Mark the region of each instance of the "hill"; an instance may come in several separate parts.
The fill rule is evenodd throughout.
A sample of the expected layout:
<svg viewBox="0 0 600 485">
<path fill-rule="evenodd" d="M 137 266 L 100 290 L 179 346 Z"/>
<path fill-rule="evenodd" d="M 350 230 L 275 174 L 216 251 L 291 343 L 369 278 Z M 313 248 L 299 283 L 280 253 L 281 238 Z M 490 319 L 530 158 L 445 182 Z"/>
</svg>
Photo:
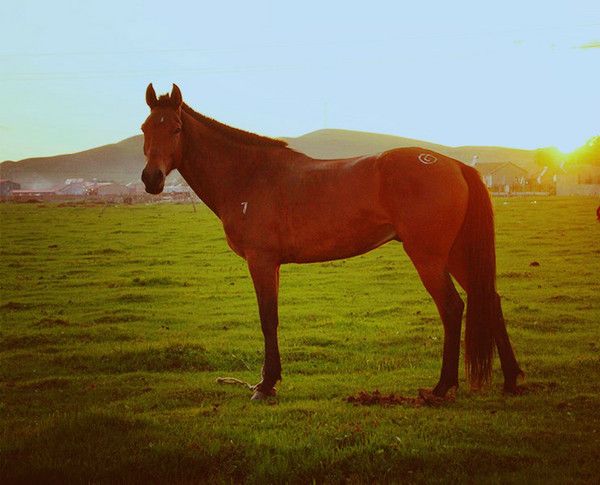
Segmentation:
<svg viewBox="0 0 600 485">
<path fill-rule="evenodd" d="M 48 188 L 63 182 L 67 178 L 77 178 L 110 180 L 123 183 L 127 183 L 139 177 L 139 173 L 144 165 L 144 160 L 142 148 L 142 136 L 138 135 L 119 142 L 71 154 L 25 159 L 17 162 L 5 161 L 0 164 L 0 178 L 8 179 L 21 183 L 24 187 L 41 189 Z"/>
<path fill-rule="evenodd" d="M 41 189 L 51 187 L 61 183 L 67 178 L 77 178 L 109 180 L 124 183 L 139 179 L 144 163 L 142 148 L 142 136 L 138 135 L 119 142 L 71 154 L 25 159 L 17 162 L 5 161 L 0 164 L 0 177 L 21 183 L 23 187 Z M 449 147 L 424 141 L 390 135 L 335 129 L 323 129 L 297 137 L 283 138 L 289 143 L 290 147 L 316 158 L 340 158 L 375 153 L 397 147 L 419 146 L 439 152 L 468 163 L 476 154 L 481 162 L 498 162 L 511 161 L 529 170 L 534 168 L 534 151 L 497 147 Z"/>
<path fill-rule="evenodd" d="M 390 135 L 356 131 L 333 129 L 323 129 L 306 134 L 296 138 L 284 138 L 290 146 L 315 158 L 326 158 L 349 157 L 379 152 L 398 147 L 418 146 L 442 153 L 457 159 L 466 163 L 470 163 L 476 154 L 481 162 L 513 162 L 530 171 L 535 168 L 534 157 L 535 151 L 501 147 L 483 146 L 472 146 L 450 147 L 420 140 Z"/>
</svg>

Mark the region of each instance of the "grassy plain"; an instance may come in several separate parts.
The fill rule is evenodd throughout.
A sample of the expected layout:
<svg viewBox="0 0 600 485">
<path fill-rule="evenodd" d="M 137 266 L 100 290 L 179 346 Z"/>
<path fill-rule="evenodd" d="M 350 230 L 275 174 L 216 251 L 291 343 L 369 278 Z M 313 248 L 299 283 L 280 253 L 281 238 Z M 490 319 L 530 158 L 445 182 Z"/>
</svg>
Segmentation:
<svg viewBox="0 0 600 485">
<path fill-rule="evenodd" d="M 79 483 L 308 482 L 597 483 L 600 472 L 600 225 L 594 219 L 598 199 L 582 198 L 496 199 L 499 287 L 513 344 L 527 377 L 530 392 L 520 397 L 503 396 L 498 362 L 493 387 L 478 393 L 469 392 L 463 379 L 455 402 L 437 408 L 354 406 L 342 399 L 365 389 L 415 396 L 418 387 L 433 385 L 438 377 L 443 332 L 433 305 L 398 242 L 350 260 L 282 268 L 280 343 L 284 375 L 277 399 L 269 404 L 251 402 L 244 388 L 215 384 L 217 376 L 233 376 L 252 382 L 258 381 L 263 346 L 252 287 L 243 261 L 228 250 L 218 220 L 204 207 L 195 212 L 190 205 L 165 205 L 96 207 L 1 203 L 0 402 L 0 482 L 5 483 Z"/>
</svg>

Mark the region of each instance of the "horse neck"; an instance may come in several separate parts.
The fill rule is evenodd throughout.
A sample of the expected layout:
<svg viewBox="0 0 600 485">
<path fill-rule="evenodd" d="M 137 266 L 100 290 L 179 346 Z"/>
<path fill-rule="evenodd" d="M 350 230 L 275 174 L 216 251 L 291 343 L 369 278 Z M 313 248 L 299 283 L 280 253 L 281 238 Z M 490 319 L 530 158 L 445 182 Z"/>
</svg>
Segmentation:
<svg viewBox="0 0 600 485">
<path fill-rule="evenodd" d="M 247 146 L 230 140 L 222 133 L 217 132 L 214 128 L 207 126 L 183 112 L 182 116 L 184 137 L 183 144 L 183 157 L 178 169 L 185 180 L 206 205 L 219 217 L 223 206 L 230 197 L 235 195 L 236 187 L 240 185 L 240 181 L 247 180 L 250 172 L 255 172 L 263 167 L 268 166 L 269 162 L 281 148 L 266 146 Z"/>
</svg>

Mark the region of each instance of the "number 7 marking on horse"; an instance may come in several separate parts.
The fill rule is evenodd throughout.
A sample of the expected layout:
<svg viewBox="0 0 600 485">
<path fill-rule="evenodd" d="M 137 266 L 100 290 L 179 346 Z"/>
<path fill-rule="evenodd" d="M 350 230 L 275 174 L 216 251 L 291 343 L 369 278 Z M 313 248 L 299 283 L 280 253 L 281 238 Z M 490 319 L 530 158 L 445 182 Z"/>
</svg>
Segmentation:
<svg viewBox="0 0 600 485">
<path fill-rule="evenodd" d="M 242 212 L 245 216 L 247 210 L 248 202 L 242 202 L 241 204 L 242 208 Z"/>
</svg>

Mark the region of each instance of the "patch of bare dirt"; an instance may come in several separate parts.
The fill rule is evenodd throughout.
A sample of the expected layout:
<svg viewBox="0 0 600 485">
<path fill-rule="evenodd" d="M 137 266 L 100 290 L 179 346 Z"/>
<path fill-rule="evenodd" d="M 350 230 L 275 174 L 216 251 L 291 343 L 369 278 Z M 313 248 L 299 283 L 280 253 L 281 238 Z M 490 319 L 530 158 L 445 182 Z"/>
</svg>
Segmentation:
<svg viewBox="0 0 600 485">
<path fill-rule="evenodd" d="M 455 401 L 455 390 L 450 390 L 445 397 L 439 397 L 434 395 L 431 389 L 420 389 L 417 397 L 402 396 L 394 394 L 382 394 L 378 389 L 372 392 L 362 391 L 355 395 L 346 397 L 344 401 L 357 405 L 374 405 L 385 406 L 402 405 L 412 407 L 435 407 L 440 406 L 446 403 Z"/>
</svg>

